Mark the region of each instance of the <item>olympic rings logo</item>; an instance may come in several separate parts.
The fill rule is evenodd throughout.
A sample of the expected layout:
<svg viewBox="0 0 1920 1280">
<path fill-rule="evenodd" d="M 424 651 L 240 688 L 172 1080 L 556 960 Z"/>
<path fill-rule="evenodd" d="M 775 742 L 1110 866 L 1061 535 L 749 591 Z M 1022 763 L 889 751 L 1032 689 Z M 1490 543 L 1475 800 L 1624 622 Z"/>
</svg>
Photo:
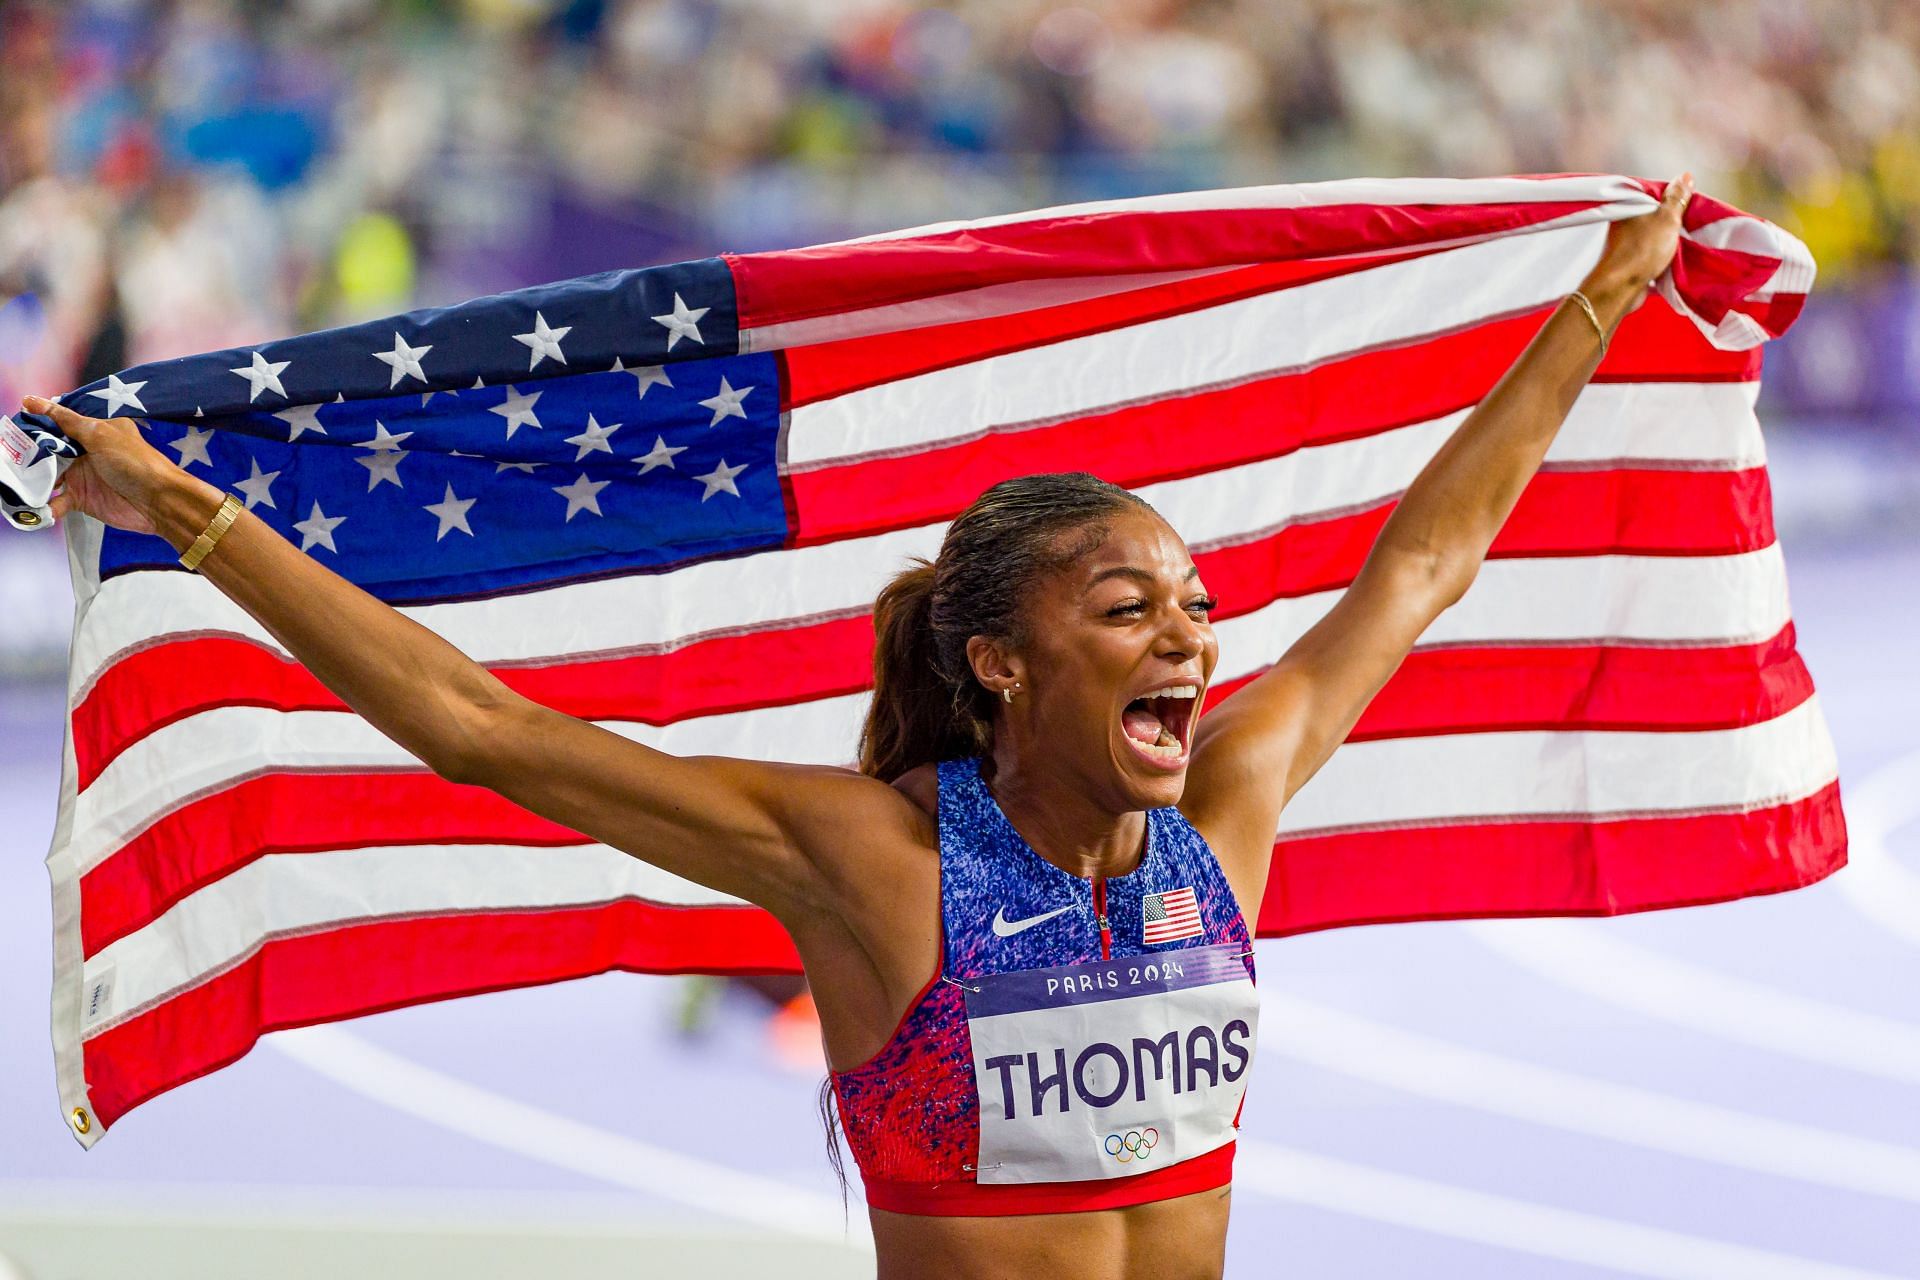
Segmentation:
<svg viewBox="0 0 1920 1280">
<path fill-rule="evenodd" d="M 1159 1142 L 1160 1136 L 1155 1128 L 1149 1127 L 1143 1130 L 1130 1130 L 1124 1133 L 1113 1133 L 1106 1136 L 1103 1146 L 1106 1153 L 1121 1163 L 1146 1160 Z"/>
</svg>

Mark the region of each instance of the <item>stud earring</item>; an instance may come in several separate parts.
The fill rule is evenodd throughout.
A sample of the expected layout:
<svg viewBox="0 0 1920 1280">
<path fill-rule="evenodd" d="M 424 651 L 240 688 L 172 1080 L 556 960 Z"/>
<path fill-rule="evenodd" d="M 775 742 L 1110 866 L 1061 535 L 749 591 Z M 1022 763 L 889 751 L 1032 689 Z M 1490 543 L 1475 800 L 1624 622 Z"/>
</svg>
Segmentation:
<svg viewBox="0 0 1920 1280">
<path fill-rule="evenodd" d="M 1003 688 L 1002 693 L 1003 701 L 1010 705 L 1013 702 L 1015 693 L 1020 687 L 1019 682 L 1016 681 L 1012 686 Z"/>
</svg>

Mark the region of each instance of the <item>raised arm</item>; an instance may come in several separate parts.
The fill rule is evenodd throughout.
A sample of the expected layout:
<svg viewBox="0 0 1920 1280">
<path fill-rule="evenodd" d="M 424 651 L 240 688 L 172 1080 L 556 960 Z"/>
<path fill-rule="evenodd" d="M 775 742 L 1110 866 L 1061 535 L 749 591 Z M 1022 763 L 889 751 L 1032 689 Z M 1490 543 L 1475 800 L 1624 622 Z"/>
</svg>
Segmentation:
<svg viewBox="0 0 1920 1280">
<path fill-rule="evenodd" d="M 804 850 L 833 846 L 820 835 L 844 822 L 855 831 L 896 819 L 909 804 L 890 787 L 846 770 L 664 753 L 526 699 L 444 639 L 296 549 L 263 521 L 244 511 L 198 570 L 264 626 L 290 654 L 361 716 L 450 782 L 481 784 L 541 815 L 698 883 L 759 903 L 789 924 L 827 906 L 831 884 Z M 47 413 L 88 452 L 69 469 L 51 508 L 58 519 L 77 509 L 120 527 L 159 535 L 184 551 L 207 525 L 225 495 L 150 446 L 130 419 L 96 420 L 31 396 L 27 408 Z"/>
<path fill-rule="evenodd" d="M 1296 641 L 1275 665 L 1199 721 L 1184 809 L 1203 827 L 1241 884 L 1262 886 L 1283 805 L 1323 766 L 1432 621 L 1466 592 L 1499 532 L 1601 358 L 1601 342 L 1586 314 L 1569 298 L 1556 309 L 1508 371 L 1421 470 L 1390 515 L 1355 580 L 1326 614 Z M 1645 300 L 1648 284 L 1664 270 L 1677 248 L 1681 213 L 1693 189 L 1690 173 L 1670 184 L 1656 211 L 1612 224 L 1601 259 L 1581 285 L 1608 334 Z"/>
</svg>

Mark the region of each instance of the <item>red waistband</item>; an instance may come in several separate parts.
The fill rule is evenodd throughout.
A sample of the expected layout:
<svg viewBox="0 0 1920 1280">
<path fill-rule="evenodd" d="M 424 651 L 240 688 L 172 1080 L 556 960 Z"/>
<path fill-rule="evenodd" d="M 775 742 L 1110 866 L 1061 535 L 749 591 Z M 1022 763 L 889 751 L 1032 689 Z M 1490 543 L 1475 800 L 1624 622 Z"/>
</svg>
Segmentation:
<svg viewBox="0 0 1920 1280">
<path fill-rule="evenodd" d="M 867 1180 L 864 1184 L 869 1205 L 895 1213 L 936 1216 L 990 1216 L 1082 1212 L 1127 1207 L 1218 1188 L 1231 1182 L 1235 1142 L 1230 1141 L 1208 1153 L 1147 1172 L 1117 1178 L 1083 1181 L 1012 1184 L 986 1184 L 974 1182 L 916 1183 Z"/>
</svg>

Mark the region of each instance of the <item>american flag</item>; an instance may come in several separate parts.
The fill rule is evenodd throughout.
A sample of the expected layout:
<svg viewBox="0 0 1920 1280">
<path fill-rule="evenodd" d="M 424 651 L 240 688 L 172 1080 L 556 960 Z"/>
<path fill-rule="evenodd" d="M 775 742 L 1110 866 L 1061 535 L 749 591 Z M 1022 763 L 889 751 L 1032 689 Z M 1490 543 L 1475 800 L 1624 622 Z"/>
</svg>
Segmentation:
<svg viewBox="0 0 1920 1280">
<path fill-rule="evenodd" d="M 1661 184 L 1603 174 L 1355 181 L 1177 194 L 932 226 L 828 245 L 613 272 L 265 344 L 141 366 L 63 396 L 72 408 L 140 417 L 156 446 L 228 491 L 312 556 L 451 640 L 528 696 L 668 751 L 848 763 L 872 677 L 870 601 L 909 555 L 934 553 L 947 521 L 991 482 L 1041 470 L 1088 469 L 1142 493 L 1185 536 L 1219 600 L 1220 698 L 1273 663 L 1351 581 L 1397 496 L 1598 258 L 1609 222 L 1652 209 Z M 1607 914 L 1789 889 L 1824 877 L 1846 857 L 1834 753 L 1794 638 L 1755 410 L 1762 342 L 1790 325 L 1814 274 L 1806 248 L 1773 225 L 1696 194 L 1677 263 L 1621 329 L 1467 597 L 1440 618 L 1282 821 L 1258 932 L 1270 936 L 1360 922 L 1517 913 Z M 77 598 L 63 782 L 54 845 L 56 1062 L 65 1113 L 88 1145 L 135 1105 L 242 1056 L 263 1032 L 457 995 L 622 969 L 653 972 L 793 970 L 793 947 L 770 917 L 428 770 L 360 719 L 161 541 L 66 520 Z"/>
<path fill-rule="evenodd" d="M 1169 891 L 1144 894 L 1142 901 L 1143 923 L 1143 945 L 1153 945 L 1202 935 L 1204 928 L 1194 891 L 1190 886 Z"/>
</svg>

